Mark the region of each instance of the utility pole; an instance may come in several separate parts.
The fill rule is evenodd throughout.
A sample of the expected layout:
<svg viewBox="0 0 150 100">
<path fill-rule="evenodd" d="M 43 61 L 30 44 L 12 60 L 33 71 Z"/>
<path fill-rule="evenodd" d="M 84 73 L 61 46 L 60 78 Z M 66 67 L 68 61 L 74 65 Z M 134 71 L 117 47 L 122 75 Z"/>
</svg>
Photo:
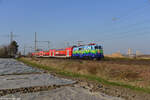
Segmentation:
<svg viewBox="0 0 150 100">
<path fill-rule="evenodd" d="M 8 37 L 9 40 L 8 41 L 10 44 L 14 39 L 16 37 L 17 37 L 19 36 L 12 33 L 14 32 L 11 32 L 7 35 L 3 37 Z"/>
<path fill-rule="evenodd" d="M 50 41 L 48 41 L 48 49 L 50 49 Z"/>
<path fill-rule="evenodd" d="M 26 46 L 24 44 L 24 49 L 23 53 L 24 51 L 24 55 L 25 57 L 26 50 Z"/>
<path fill-rule="evenodd" d="M 13 42 L 13 37 L 15 37 L 13 34 L 13 32 L 10 32 L 10 44 L 11 46 L 12 40 Z M 9 49 L 9 55 L 12 56 L 12 48 L 10 45 Z"/>
<path fill-rule="evenodd" d="M 36 41 L 39 42 L 44 42 L 48 43 L 48 49 L 50 49 L 50 41 Z"/>
<path fill-rule="evenodd" d="M 50 41 L 38 41 L 37 38 L 37 33 L 35 31 L 35 37 L 34 35 L 35 38 L 34 43 L 35 41 L 34 48 L 35 52 L 38 50 L 37 45 L 38 42 L 47 42 L 48 44 L 48 49 L 50 49 Z"/>
<path fill-rule="evenodd" d="M 10 31 L 10 42 L 11 44 L 13 40 L 13 36 L 14 36 L 12 31 L 11 33 Z"/>
<path fill-rule="evenodd" d="M 37 33 L 35 31 L 35 49 L 34 47 L 36 53 L 37 49 Z"/>
<path fill-rule="evenodd" d="M 132 55 L 132 51 L 130 47 L 128 50 L 128 53 L 127 53 L 129 57 Z"/>
<path fill-rule="evenodd" d="M 27 48 L 31 49 L 30 50 L 31 53 L 34 49 L 35 48 L 31 46 Z"/>
<path fill-rule="evenodd" d="M 67 47 L 71 46 L 70 45 L 68 41 L 67 43 Z"/>
</svg>

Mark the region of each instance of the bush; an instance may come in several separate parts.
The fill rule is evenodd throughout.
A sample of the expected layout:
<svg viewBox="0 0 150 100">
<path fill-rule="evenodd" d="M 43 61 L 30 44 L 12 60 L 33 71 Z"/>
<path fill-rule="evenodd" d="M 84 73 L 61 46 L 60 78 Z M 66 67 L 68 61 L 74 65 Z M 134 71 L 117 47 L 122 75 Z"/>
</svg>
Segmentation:
<svg viewBox="0 0 150 100">
<path fill-rule="evenodd" d="M 9 57 L 15 57 L 17 55 L 18 49 L 19 46 L 18 46 L 16 41 L 13 41 L 9 44 L 11 45 L 5 46 L 1 46 L 0 49 L 0 57 L 8 58 Z"/>
</svg>

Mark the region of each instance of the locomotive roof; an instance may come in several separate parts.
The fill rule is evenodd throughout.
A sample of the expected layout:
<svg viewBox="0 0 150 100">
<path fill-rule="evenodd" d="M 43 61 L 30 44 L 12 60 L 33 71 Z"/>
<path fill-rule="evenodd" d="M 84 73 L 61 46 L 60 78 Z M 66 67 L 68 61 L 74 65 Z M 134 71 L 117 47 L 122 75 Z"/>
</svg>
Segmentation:
<svg viewBox="0 0 150 100">
<path fill-rule="evenodd" d="M 83 45 L 75 46 L 73 47 L 77 47 L 88 46 L 100 46 L 100 45 L 92 43 L 93 44 Z"/>
</svg>

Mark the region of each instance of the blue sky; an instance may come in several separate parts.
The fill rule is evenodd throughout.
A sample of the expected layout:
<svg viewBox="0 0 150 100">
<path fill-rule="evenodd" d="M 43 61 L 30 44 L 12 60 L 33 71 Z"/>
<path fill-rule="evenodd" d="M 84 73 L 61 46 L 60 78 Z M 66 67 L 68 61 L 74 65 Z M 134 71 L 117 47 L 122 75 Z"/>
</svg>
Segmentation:
<svg viewBox="0 0 150 100">
<path fill-rule="evenodd" d="M 66 42 L 69 42 L 71 46 L 75 41 L 81 40 L 85 42 L 83 43 L 96 42 L 103 45 L 105 53 L 110 53 L 118 51 L 121 51 L 122 53 L 126 53 L 128 48 L 132 48 L 134 51 L 138 50 L 144 53 L 150 54 L 150 45 L 149 47 L 150 39 L 150 1 L 148 0 L 0 0 L 0 45 L 7 44 L 10 42 L 7 36 L 12 30 L 18 37 L 14 38 L 21 44 L 20 49 L 21 51 L 23 45 L 33 46 L 34 32 L 38 32 L 38 40 L 49 40 L 52 42 L 51 45 L 54 48 L 64 47 Z M 45 44 L 39 43 L 40 46 Z"/>
</svg>

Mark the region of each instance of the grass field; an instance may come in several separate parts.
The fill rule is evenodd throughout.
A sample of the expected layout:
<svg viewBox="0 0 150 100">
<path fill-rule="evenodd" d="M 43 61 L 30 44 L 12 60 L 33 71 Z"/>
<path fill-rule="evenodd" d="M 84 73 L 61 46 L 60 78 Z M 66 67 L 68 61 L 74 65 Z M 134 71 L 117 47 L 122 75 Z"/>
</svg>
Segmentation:
<svg viewBox="0 0 150 100">
<path fill-rule="evenodd" d="M 20 60 L 27 64 L 34 66 L 60 74 L 73 77 L 82 77 L 86 78 L 90 80 L 95 80 L 102 83 L 111 85 L 120 86 L 136 90 L 138 90 L 150 93 L 150 60 L 133 59 L 121 58 L 106 58 L 101 61 L 80 60 L 72 60 L 66 59 L 68 60 L 60 59 L 52 59 L 44 58 L 46 59 L 40 58 L 22 58 L 18 60 Z"/>
</svg>

